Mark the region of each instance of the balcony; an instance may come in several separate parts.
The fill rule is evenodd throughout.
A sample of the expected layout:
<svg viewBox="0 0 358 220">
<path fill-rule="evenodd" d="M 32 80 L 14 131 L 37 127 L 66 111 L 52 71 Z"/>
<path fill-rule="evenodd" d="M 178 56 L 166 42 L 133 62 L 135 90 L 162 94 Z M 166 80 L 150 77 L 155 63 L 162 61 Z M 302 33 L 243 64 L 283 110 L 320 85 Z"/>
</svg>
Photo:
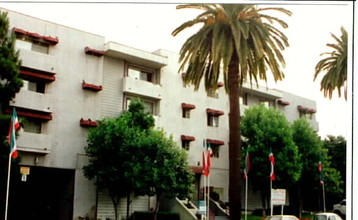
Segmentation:
<svg viewBox="0 0 358 220">
<path fill-rule="evenodd" d="M 152 68 L 160 68 L 167 65 L 169 63 L 168 62 L 167 58 L 162 56 L 144 51 L 134 48 L 130 47 L 120 44 L 112 42 L 108 42 L 105 46 L 105 55 L 108 56 L 122 59 L 135 64 L 141 65 Z"/>
<path fill-rule="evenodd" d="M 125 77 L 123 80 L 123 92 L 137 95 L 142 96 L 149 97 L 155 99 L 160 99 L 162 98 L 162 94 L 163 92 L 161 86 L 157 84 L 153 84 L 153 83 L 129 77 Z"/>
<path fill-rule="evenodd" d="M 43 112 L 51 113 L 52 111 L 52 105 L 51 96 L 47 94 L 39 93 L 22 89 L 21 89 L 19 93 L 17 93 L 15 98 L 11 103 L 12 106 L 24 108 Z"/>
<path fill-rule="evenodd" d="M 23 49 L 19 48 L 20 54 L 20 58 L 22 61 L 21 65 L 28 68 L 35 69 L 52 73 L 55 73 L 57 70 L 56 65 L 56 61 L 55 57 L 50 55 L 32 51 L 30 50 Z"/>
<path fill-rule="evenodd" d="M 32 133 L 21 131 L 20 130 L 17 140 L 17 144 L 19 151 L 29 152 L 46 154 L 51 152 L 51 136 L 49 135 L 42 134 Z"/>
</svg>

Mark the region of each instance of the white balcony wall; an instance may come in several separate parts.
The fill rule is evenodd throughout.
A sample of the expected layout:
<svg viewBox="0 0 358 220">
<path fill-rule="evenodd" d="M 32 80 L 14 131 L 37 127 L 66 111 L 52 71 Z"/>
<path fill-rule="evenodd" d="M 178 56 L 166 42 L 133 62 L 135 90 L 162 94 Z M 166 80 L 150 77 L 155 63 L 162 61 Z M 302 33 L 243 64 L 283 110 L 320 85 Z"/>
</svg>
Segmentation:
<svg viewBox="0 0 358 220">
<path fill-rule="evenodd" d="M 47 55 L 49 54 L 44 54 L 37 52 L 29 50 L 23 49 L 19 49 L 20 53 L 20 58 L 22 61 L 22 66 L 23 66 L 31 68 L 48 72 L 55 73 L 57 72 L 55 56 Z"/>
<path fill-rule="evenodd" d="M 21 89 L 19 93 L 17 93 L 15 98 L 12 102 L 11 104 L 16 107 L 20 107 L 24 108 L 29 109 L 46 112 L 52 112 L 52 100 L 50 95 L 48 94 L 39 93 L 22 89 Z"/>
<path fill-rule="evenodd" d="M 19 150 L 22 151 L 40 153 L 50 153 L 51 149 L 51 137 L 50 135 L 42 134 L 32 133 L 21 131 L 20 130 L 17 140 L 17 145 Z"/>
<path fill-rule="evenodd" d="M 123 90 L 125 93 L 129 93 L 138 95 L 148 97 L 155 99 L 161 99 L 163 91 L 160 85 L 137 79 L 134 79 L 129 77 L 125 77 L 123 81 Z"/>
</svg>

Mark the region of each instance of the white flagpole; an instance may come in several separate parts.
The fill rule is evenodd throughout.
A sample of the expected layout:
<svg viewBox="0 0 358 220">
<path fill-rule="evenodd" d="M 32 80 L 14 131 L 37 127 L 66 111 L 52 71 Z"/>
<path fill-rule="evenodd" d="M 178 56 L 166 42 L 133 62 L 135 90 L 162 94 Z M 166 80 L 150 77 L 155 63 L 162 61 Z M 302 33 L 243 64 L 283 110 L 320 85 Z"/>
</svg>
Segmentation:
<svg viewBox="0 0 358 220">
<path fill-rule="evenodd" d="M 325 213 L 326 211 L 325 198 L 325 194 L 324 181 L 322 184 L 322 189 L 323 193 L 322 191 L 323 195 L 323 207 Z"/>
<path fill-rule="evenodd" d="M 246 175 L 245 193 L 245 220 L 247 220 L 247 207 L 248 193 L 248 178 Z"/>
<path fill-rule="evenodd" d="M 6 197 L 5 212 L 5 220 L 7 220 L 8 207 L 9 193 L 10 176 L 11 166 L 11 152 L 9 155 L 8 169 L 7 184 Z"/>
<path fill-rule="evenodd" d="M 209 209 L 210 203 L 209 198 L 210 188 L 209 190 L 210 184 L 210 180 L 209 176 L 210 178 L 210 172 L 207 178 L 207 189 L 208 187 L 207 192 L 207 199 L 206 197 L 207 203 L 207 219 L 209 220 L 210 218 L 210 207 Z"/>
<path fill-rule="evenodd" d="M 270 203 L 271 211 L 270 215 L 272 216 L 273 215 L 273 211 L 272 196 L 272 181 L 270 177 Z"/>
</svg>

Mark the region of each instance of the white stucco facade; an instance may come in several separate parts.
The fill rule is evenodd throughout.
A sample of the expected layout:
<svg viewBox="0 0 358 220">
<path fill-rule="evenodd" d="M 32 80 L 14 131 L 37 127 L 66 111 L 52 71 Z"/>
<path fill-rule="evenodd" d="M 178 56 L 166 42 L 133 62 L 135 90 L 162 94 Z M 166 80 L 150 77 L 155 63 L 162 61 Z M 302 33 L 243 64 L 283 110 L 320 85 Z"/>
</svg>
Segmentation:
<svg viewBox="0 0 358 220">
<path fill-rule="evenodd" d="M 128 99 L 140 96 L 151 110 L 155 119 L 155 127 L 163 129 L 178 142 L 178 147 L 182 146 L 183 136 L 194 138 L 190 140 L 188 152 L 190 166 L 201 167 L 203 140 L 209 139 L 218 144 L 218 157 L 212 158 L 211 186 L 218 191 L 223 201 L 228 202 L 228 125 L 229 103 L 224 87 L 218 87 L 217 97 L 209 97 L 203 86 L 194 92 L 194 86 L 183 86 L 182 73 L 178 73 L 178 54 L 164 50 L 159 50 L 152 53 L 113 42 L 105 42 L 104 37 L 74 29 L 14 12 L 8 11 L 11 29 L 16 28 L 29 32 L 58 39 L 58 43 L 49 45 L 48 54 L 20 48 L 20 55 L 22 66 L 49 76 L 54 76 L 56 80 L 46 81 L 45 92 L 41 93 L 22 89 L 11 104 L 19 109 L 19 115 L 25 117 L 40 117 L 41 127 L 38 133 L 20 131 L 18 145 L 22 158 L 21 164 L 30 166 L 66 169 L 74 171 L 73 207 L 73 219 L 93 214 L 97 204 L 95 184 L 83 177 L 82 168 L 86 163 L 85 148 L 88 128 L 80 125 L 80 119 L 95 121 L 107 117 L 116 117 L 126 108 Z M 306 99 L 281 91 L 260 87 L 244 85 L 241 113 L 249 106 L 263 102 L 282 111 L 290 121 L 298 119 L 302 110 L 313 116 L 309 119 L 314 128 L 319 129 L 314 114 L 316 110 L 315 101 Z M 211 111 L 218 112 L 218 125 L 208 127 L 208 115 Z M 190 110 L 190 118 L 183 118 L 183 103 L 196 107 Z M 83 83 L 102 87 L 96 90 L 83 89 Z M 137 78 L 128 70 L 132 68 L 136 71 L 142 71 Z M 85 53 L 85 47 L 91 48 L 92 54 Z"/>
</svg>

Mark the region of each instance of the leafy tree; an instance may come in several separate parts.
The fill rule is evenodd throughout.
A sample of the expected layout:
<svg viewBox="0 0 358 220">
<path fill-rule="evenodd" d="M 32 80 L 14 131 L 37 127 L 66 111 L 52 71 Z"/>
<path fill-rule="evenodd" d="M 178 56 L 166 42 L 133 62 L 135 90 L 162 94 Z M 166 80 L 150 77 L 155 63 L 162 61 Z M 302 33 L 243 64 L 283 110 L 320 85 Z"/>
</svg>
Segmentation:
<svg viewBox="0 0 358 220">
<path fill-rule="evenodd" d="M 151 196 L 156 195 L 158 200 L 156 211 L 158 210 L 160 198 L 165 194 L 170 197 L 187 197 L 190 193 L 193 180 L 192 173 L 188 170 L 187 155 L 185 151 L 178 147 L 171 138 L 166 138 L 164 132 L 153 130 L 154 124 L 154 119 L 150 114 L 146 113 L 143 103 L 137 99 L 130 102 L 129 110 L 121 114 L 118 118 L 112 119 L 104 119 L 100 121 L 98 127 L 90 130 L 88 136 L 88 145 L 86 148 L 86 153 L 90 160 L 88 165 L 84 166 L 84 175 L 90 179 L 96 179 L 96 183 L 99 190 L 107 190 L 112 201 L 114 207 L 116 219 L 118 219 L 117 208 L 121 197 L 129 196 L 133 191 L 137 194 Z"/>
<path fill-rule="evenodd" d="M 334 186 L 329 190 L 330 194 L 329 195 L 332 201 L 332 204 L 336 203 L 345 198 L 345 194 L 346 190 L 345 191 L 346 181 L 346 141 L 344 137 L 340 136 L 335 136 L 329 135 L 323 142 L 324 147 L 327 151 L 327 156 L 330 162 L 330 167 L 335 170 L 328 172 L 334 174 L 334 181 L 330 185 Z"/>
<path fill-rule="evenodd" d="M 194 84 L 197 91 L 203 78 L 206 90 L 217 89 L 217 85 L 221 69 L 223 76 L 226 90 L 228 94 L 230 106 L 229 123 L 229 195 L 230 219 L 241 219 L 241 197 L 240 193 L 241 189 L 240 165 L 241 161 L 241 141 L 239 97 L 243 82 L 248 81 L 253 81 L 257 82 L 260 79 L 267 80 L 266 72 L 269 67 L 275 81 L 283 79 L 284 75 L 279 66 L 286 64 L 280 51 L 289 45 L 286 36 L 272 24 L 276 23 L 285 29 L 288 25 L 283 21 L 275 17 L 263 13 L 270 10 L 280 12 L 290 15 L 290 11 L 280 8 L 259 8 L 255 5 L 213 4 L 188 4 L 177 6 L 177 9 L 192 8 L 205 11 L 192 20 L 185 22 L 173 31 L 172 35 L 175 36 L 183 30 L 197 24 L 203 24 L 202 28 L 196 33 L 187 39 L 180 52 L 180 60 L 181 64 L 180 71 L 185 69 L 186 74 L 184 79 L 185 83 Z"/>
<path fill-rule="evenodd" d="M 327 72 L 324 76 L 321 81 L 321 91 L 323 91 L 325 97 L 332 98 L 332 92 L 337 89 L 339 97 L 341 97 L 341 88 L 344 87 L 344 95 L 347 100 L 347 89 L 346 85 L 347 75 L 347 47 L 348 35 L 346 30 L 342 26 L 341 29 L 342 34 L 339 38 L 331 33 L 331 35 L 336 42 L 335 44 L 331 43 L 325 44 L 334 50 L 331 52 L 327 52 L 320 55 L 328 55 L 327 57 L 322 59 L 316 64 L 315 71 L 314 80 L 316 79 L 320 72 Z"/>
<path fill-rule="evenodd" d="M 245 138 L 244 146 L 249 148 L 251 163 L 251 169 L 249 174 L 250 182 L 253 184 L 254 190 L 261 190 L 263 206 L 265 208 L 265 203 L 266 199 L 269 199 L 270 181 L 270 171 L 271 167 L 268 157 L 271 149 L 274 155 L 276 164 L 275 169 L 276 179 L 273 183 L 275 187 L 280 188 L 280 187 L 287 188 L 300 179 L 302 170 L 302 163 L 298 149 L 294 142 L 289 122 L 287 120 L 284 115 L 274 108 L 268 108 L 263 105 L 258 105 L 251 107 L 245 111 L 241 122 L 242 134 Z"/>
<path fill-rule="evenodd" d="M 9 21 L 7 17 L 7 12 L 0 12 L 0 95 L 1 93 L 0 100 L 0 104 L 8 106 L 10 100 L 15 97 L 15 94 L 19 91 L 23 84 L 22 80 L 19 76 L 19 73 L 21 62 L 19 59 L 19 52 L 15 50 L 15 35 L 9 32 Z"/>
<path fill-rule="evenodd" d="M 192 193 L 193 175 L 188 169 L 187 154 L 183 149 L 179 148 L 172 138 L 166 138 L 164 131 L 156 131 L 152 130 L 149 135 L 139 141 L 137 145 L 136 154 L 131 160 L 135 160 L 135 165 L 130 173 L 132 176 L 135 189 L 138 194 L 142 194 L 150 196 L 156 195 L 157 201 L 155 212 L 157 212 L 159 208 L 159 202 L 162 197 L 165 196 L 173 198 L 175 197 L 186 198 Z"/>
<path fill-rule="evenodd" d="M 98 190 L 108 190 L 109 196 L 111 198 L 114 208 L 116 219 L 118 219 L 117 209 L 120 198 L 128 195 L 134 190 L 132 186 L 133 182 L 127 177 L 131 167 L 135 166 L 134 161 L 130 160 L 134 156 L 132 153 L 132 147 L 136 145 L 140 139 L 144 137 L 149 133 L 149 129 L 154 126 L 154 120 L 151 115 L 145 113 L 143 104 L 137 100 L 131 102 L 128 112 L 125 112 L 116 118 L 107 118 L 99 121 L 99 126 L 93 129 L 90 129 L 87 140 L 89 145 L 85 148 L 87 156 L 90 157 L 89 164 L 83 167 L 84 175 L 89 179 L 95 179 Z"/>
<path fill-rule="evenodd" d="M 293 122 L 292 127 L 293 139 L 298 148 L 300 153 L 302 156 L 302 174 L 300 180 L 292 188 L 293 206 L 297 207 L 296 214 L 301 215 L 303 208 L 312 207 L 312 203 L 313 201 L 317 202 L 317 200 L 312 198 L 312 196 L 319 185 L 319 181 L 318 179 L 319 175 L 318 168 L 318 164 L 320 157 L 322 153 L 322 142 L 317 134 L 311 126 L 307 119 L 300 119 Z M 304 206 L 304 202 L 308 202 L 306 206 Z"/>
</svg>

